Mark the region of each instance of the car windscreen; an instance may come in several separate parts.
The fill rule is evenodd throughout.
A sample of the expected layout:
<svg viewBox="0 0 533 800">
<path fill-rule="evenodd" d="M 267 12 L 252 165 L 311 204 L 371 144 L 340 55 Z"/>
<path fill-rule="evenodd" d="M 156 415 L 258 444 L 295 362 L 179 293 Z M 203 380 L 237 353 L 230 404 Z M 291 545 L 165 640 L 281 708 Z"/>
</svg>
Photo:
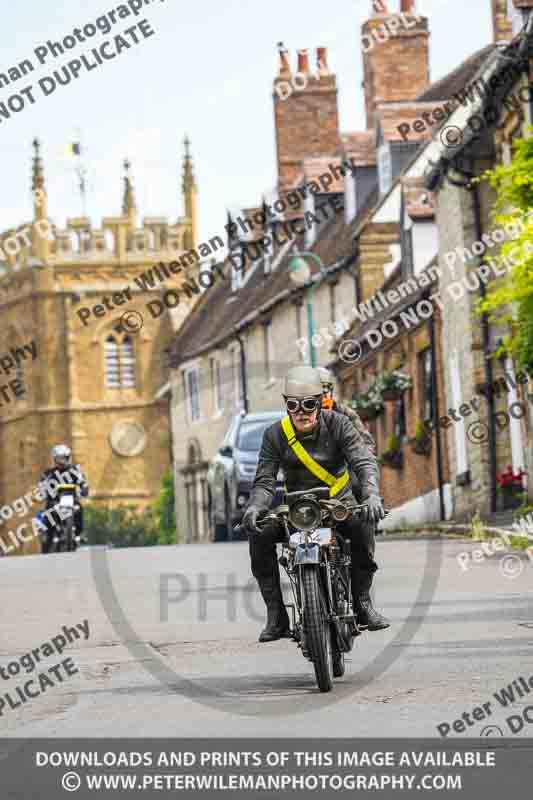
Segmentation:
<svg viewBox="0 0 533 800">
<path fill-rule="evenodd" d="M 245 422 L 241 424 L 236 445 L 239 450 L 251 452 L 259 452 L 261 446 L 263 434 L 266 429 L 276 421 L 276 417 L 271 419 Z"/>
</svg>

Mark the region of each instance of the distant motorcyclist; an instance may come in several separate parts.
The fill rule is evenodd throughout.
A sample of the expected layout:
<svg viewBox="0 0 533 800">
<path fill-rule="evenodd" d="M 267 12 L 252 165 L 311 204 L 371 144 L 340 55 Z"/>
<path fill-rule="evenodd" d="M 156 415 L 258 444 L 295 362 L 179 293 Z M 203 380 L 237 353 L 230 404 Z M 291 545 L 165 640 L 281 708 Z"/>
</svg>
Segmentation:
<svg viewBox="0 0 533 800">
<path fill-rule="evenodd" d="M 376 459 L 354 427 L 345 416 L 333 410 L 326 412 L 322 411 L 322 385 L 319 372 L 312 367 L 300 366 L 288 370 L 283 394 L 288 414 L 284 419 L 271 425 L 264 433 L 254 482 L 242 524 L 250 533 L 250 550 L 252 573 L 257 580 L 267 608 L 267 623 L 259 638 L 260 642 L 272 641 L 289 635 L 289 619 L 283 602 L 275 543 L 281 539 L 279 529 L 272 527 L 259 531 L 257 523 L 261 513 L 269 509 L 276 487 L 276 477 L 280 466 L 285 474 L 287 493 L 327 485 L 315 474 L 317 465 L 326 471 L 328 479 L 334 482 L 330 487 L 330 494 L 342 502 L 355 504 L 348 473 L 348 467 L 357 475 L 362 499 L 367 507 L 367 517 L 362 525 L 354 517 L 337 526 L 341 534 L 352 541 L 352 590 L 358 623 L 372 630 L 386 628 L 390 623 L 372 607 L 369 592 L 377 565 L 374 559 L 374 526 L 385 514 L 379 491 L 379 472 Z"/>
<path fill-rule="evenodd" d="M 323 389 L 322 408 L 326 410 L 333 410 L 348 417 L 367 445 L 373 454 L 377 453 L 374 439 L 355 410 L 344 404 L 338 402 L 334 397 L 334 376 L 329 370 L 323 367 L 317 367 L 318 371 L 320 375 Z"/>
<path fill-rule="evenodd" d="M 72 451 L 66 444 L 60 444 L 53 447 L 51 453 L 53 466 L 45 470 L 40 479 L 39 485 L 46 498 L 45 503 L 47 512 L 57 504 L 57 486 L 64 484 L 77 484 L 81 497 L 87 497 L 89 493 L 89 484 L 79 465 L 72 463 Z M 48 528 L 42 543 L 43 554 L 50 552 L 56 529 L 60 521 L 57 511 L 40 518 Z M 83 529 L 83 510 L 80 503 L 74 514 L 74 528 L 76 536 L 81 536 Z"/>
</svg>

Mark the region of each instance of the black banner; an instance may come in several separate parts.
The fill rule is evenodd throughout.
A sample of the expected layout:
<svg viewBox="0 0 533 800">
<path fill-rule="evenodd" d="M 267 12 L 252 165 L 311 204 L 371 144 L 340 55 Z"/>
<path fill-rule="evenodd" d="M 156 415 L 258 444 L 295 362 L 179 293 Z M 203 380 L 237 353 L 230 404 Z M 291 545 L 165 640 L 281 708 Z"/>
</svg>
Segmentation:
<svg viewBox="0 0 533 800">
<path fill-rule="evenodd" d="M 0 748 L 2 799 L 15 800 L 66 798 L 70 794 L 84 800 L 95 796 L 119 798 L 141 796 L 146 799 L 159 797 L 208 798 L 222 797 L 227 793 L 244 798 L 282 795 L 340 797 L 370 794 L 384 798 L 409 797 L 423 798 L 444 793 L 461 798 L 501 799 L 504 793 L 513 800 L 530 799 L 533 774 L 533 745 L 529 739 L 484 738 L 443 742 L 412 739 L 232 739 L 214 740 L 206 739 L 3 739 Z"/>
</svg>

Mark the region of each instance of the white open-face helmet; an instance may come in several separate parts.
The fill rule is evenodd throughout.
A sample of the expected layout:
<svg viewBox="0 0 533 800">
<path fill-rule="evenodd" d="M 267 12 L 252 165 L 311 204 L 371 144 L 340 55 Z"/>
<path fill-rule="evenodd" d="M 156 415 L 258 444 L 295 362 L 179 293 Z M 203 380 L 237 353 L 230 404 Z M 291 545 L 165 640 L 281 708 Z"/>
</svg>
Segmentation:
<svg viewBox="0 0 533 800">
<path fill-rule="evenodd" d="M 71 463 L 72 451 L 67 445 L 61 444 L 56 446 L 52 450 L 52 458 L 54 463 L 58 466 L 67 466 Z"/>
<path fill-rule="evenodd" d="M 326 368 L 322 367 L 317 367 L 319 373 L 322 385 L 324 391 L 328 391 L 333 392 L 335 383 L 335 379 L 332 372 Z"/>
<path fill-rule="evenodd" d="M 301 365 L 289 369 L 285 378 L 283 393 L 284 397 L 299 398 L 314 396 L 320 397 L 322 393 L 322 386 L 319 373 L 316 368 Z"/>
</svg>

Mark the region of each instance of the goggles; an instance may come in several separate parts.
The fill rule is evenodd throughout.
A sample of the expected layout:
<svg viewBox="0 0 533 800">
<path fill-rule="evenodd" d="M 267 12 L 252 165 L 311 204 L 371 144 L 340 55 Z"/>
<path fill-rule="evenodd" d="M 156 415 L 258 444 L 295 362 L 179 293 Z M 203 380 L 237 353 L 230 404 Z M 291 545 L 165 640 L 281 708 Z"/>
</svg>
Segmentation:
<svg viewBox="0 0 533 800">
<path fill-rule="evenodd" d="M 321 397 L 312 396 L 299 399 L 301 398 L 285 398 L 287 411 L 291 413 L 295 413 L 301 410 L 305 413 L 311 414 L 320 407 L 322 399 Z"/>
</svg>

